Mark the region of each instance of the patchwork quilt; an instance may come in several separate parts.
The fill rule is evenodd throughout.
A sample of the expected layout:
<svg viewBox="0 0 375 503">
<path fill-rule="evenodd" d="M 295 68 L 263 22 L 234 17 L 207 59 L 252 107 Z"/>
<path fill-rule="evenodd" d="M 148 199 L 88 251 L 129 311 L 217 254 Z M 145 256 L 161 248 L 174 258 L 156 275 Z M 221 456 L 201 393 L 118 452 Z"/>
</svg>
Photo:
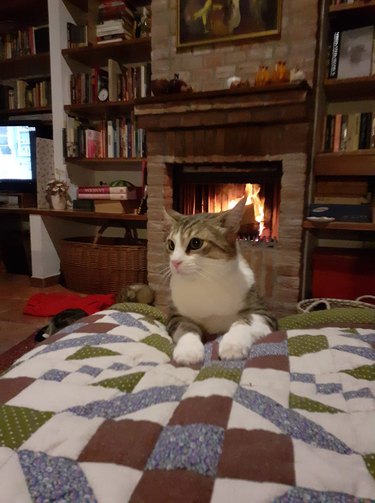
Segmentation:
<svg viewBox="0 0 375 503">
<path fill-rule="evenodd" d="M 55 502 L 141 503 L 314 502 L 375 502 L 375 329 L 353 328 L 298 329 L 275 332 L 254 344 L 246 360 L 222 362 L 218 357 L 218 340 L 206 343 L 204 364 L 192 367 L 179 367 L 171 360 L 173 345 L 161 320 L 149 314 L 108 309 L 80 320 L 19 359 L 0 379 L 0 501 L 4 503 Z"/>
</svg>

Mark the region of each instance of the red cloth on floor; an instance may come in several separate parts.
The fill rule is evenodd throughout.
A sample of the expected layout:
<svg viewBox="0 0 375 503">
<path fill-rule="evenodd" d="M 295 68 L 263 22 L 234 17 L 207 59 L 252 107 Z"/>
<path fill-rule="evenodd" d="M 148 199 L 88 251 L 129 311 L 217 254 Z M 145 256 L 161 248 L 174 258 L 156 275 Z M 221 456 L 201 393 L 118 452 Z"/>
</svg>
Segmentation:
<svg viewBox="0 0 375 503">
<path fill-rule="evenodd" d="M 53 293 L 38 293 L 31 296 L 28 300 L 22 313 L 34 316 L 53 316 L 64 309 L 79 308 L 83 310 L 88 314 L 92 314 L 100 310 L 108 308 L 115 303 L 115 294 L 96 294 L 84 296 L 84 297 L 77 294 Z"/>
</svg>

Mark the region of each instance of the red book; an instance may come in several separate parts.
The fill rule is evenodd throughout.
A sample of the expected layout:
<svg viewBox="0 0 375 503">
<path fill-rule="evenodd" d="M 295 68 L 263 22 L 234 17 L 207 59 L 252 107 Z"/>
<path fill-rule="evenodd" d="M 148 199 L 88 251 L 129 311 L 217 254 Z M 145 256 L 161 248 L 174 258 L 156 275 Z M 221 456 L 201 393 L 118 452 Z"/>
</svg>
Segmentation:
<svg viewBox="0 0 375 503">
<path fill-rule="evenodd" d="M 333 146 L 333 151 L 337 153 L 340 149 L 341 132 L 342 114 L 336 114 L 335 119 L 334 129 Z"/>
<path fill-rule="evenodd" d="M 142 187 L 137 187 L 130 189 L 124 186 L 114 186 L 102 185 L 100 186 L 80 186 L 78 189 L 78 199 L 86 198 L 93 199 L 100 198 L 130 200 L 134 200 L 142 198 Z"/>
</svg>

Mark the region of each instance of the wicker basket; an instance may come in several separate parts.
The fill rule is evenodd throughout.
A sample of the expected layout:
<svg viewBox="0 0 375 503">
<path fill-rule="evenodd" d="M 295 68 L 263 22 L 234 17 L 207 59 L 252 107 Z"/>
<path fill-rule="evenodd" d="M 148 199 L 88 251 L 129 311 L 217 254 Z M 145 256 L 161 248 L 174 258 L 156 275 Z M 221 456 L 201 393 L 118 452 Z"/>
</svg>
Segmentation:
<svg viewBox="0 0 375 503">
<path fill-rule="evenodd" d="M 297 305 L 297 311 L 301 313 L 305 313 L 317 310 L 339 308 L 371 308 L 375 309 L 375 303 L 363 302 L 363 299 L 370 299 L 375 302 L 375 296 L 369 295 L 366 295 L 359 297 L 355 300 L 340 299 L 328 298 L 317 298 L 307 299 L 300 301 Z"/>
<path fill-rule="evenodd" d="M 147 255 L 146 240 L 137 239 L 136 231 L 126 228 L 125 238 L 113 238 L 101 236 L 108 226 L 102 226 L 94 237 L 76 237 L 63 239 L 60 251 L 61 269 L 67 288 L 83 293 L 118 293 L 123 287 L 135 283 L 145 283 L 147 279 Z"/>
</svg>

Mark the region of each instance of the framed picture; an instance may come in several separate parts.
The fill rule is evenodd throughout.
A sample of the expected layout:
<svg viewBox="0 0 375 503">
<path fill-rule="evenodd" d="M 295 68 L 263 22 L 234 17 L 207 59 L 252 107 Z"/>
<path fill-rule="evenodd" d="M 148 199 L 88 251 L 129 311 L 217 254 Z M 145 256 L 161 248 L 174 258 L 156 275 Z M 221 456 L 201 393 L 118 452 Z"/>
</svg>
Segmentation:
<svg viewBox="0 0 375 503">
<path fill-rule="evenodd" d="M 178 48 L 245 40 L 279 35 L 281 30 L 281 20 L 282 0 L 177 0 L 177 15 L 178 19 L 177 42 Z"/>
</svg>

